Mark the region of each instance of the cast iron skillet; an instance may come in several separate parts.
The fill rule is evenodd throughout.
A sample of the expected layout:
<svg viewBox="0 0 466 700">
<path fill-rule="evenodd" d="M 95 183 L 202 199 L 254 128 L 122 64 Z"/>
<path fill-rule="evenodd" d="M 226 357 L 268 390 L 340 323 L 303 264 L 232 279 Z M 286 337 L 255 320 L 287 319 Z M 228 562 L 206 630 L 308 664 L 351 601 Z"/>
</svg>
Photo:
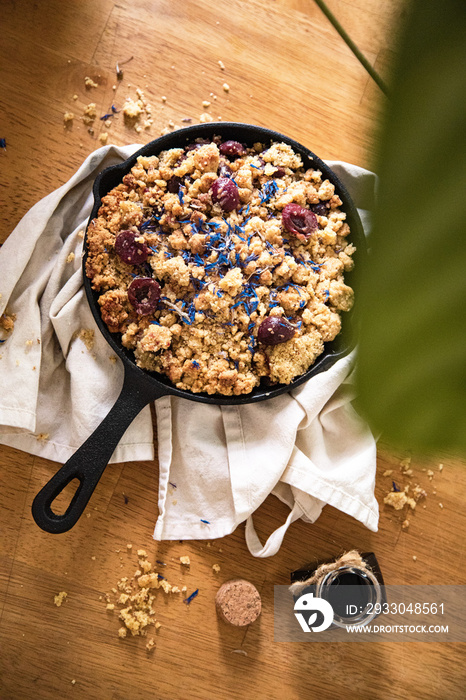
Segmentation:
<svg viewBox="0 0 466 700">
<path fill-rule="evenodd" d="M 232 397 L 218 395 L 196 394 L 178 389 L 163 375 L 143 370 L 135 364 L 133 354 L 122 346 L 119 336 L 110 332 L 102 320 L 97 301 L 99 294 L 93 291 L 84 270 L 87 252 L 85 239 L 83 265 L 84 285 L 88 301 L 98 327 L 113 350 L 122 360 L 124 368 L 124 380 L 120 395 L 110 412 L 89 438 L 43 488 L 34 499 L 32 510 L 35 521 L 43 530 L 53 533 L 65 532 L 74 526 L 87 504 L 104 470 L 125 430 L 136 416 L 148 403 L 168 394 L 199 402 L 216 405 L 238 405 L 257 402 L 272 398 L 297 387 L 313 376 L 327 369 L 354 347 L 354 323 L 353 312 L 344 314 L 342 320 L 343 332 L 332 342 L 325 344 L 324 352 L 307 372 L 288 385 L 259 385 L 250 394 Z M 191 126 L 166 135 L 147 144 L 126 161 L 103 170 L 96 179 L 93 188 L 95 202 L 89 221 L 97 215 L 103 197 L 120 182 L 135 164 L 138 156 L 156 155 L 166 149 L 185 146 L 198 138 L 211 139 L 216 134 L 224 140 L 232 139 L 251 146 L 258 141 L 268 146 L 272 141 L 286 142 L 301 154 L 305 168 L 316 167 L 334 184 L 343 204 L 351 230 L 350 240 L 356 245 L 355 263 L 356 269 L 363 264 L 366 254 L 365 238 L 358 213 L 345 188 L 328 166 L 309 150 L 293 140 L 266 128 L 238 123 L 213 123 Z M 80 482 L 65 513 L 59 515 L 53 512 L 51 504 L 61 491 L 75 478 Z M 353 287 L 352 273 L 346 273 L 345 280 Z"/>
</svg>

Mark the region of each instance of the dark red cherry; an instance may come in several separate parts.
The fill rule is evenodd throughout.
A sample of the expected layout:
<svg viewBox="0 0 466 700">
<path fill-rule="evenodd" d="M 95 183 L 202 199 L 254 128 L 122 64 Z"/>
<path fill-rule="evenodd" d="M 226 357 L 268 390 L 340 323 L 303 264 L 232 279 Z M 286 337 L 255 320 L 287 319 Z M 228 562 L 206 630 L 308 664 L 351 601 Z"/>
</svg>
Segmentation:
<svg viewBox="0 0 466 700">
<path fill-rule="evenodd" d="M 219 150 L 221 154 L 226 156 L 233 157 L 246 156 L 247 152 L 244 146 L 240 142 L 232 140 L 229 140 L 219 145 Z"/>
<path fill-rule="evenodd" d="M 128 287 L 128 298 L 131 304 L 139 315 L 145 316 L 153 312 L 157 307 L 160 296 L 160 286 L 157 281 L 151 278 L 143 278 L 139 277 L 134 279 Z"/>
<path fill-rule="evenodd" d="M 317 216 L 311 211 L 295 203 L 292 203 L 285 206 L 282 213 L 282 218 L 284 226 L 288 232 L 302 240 L 307 240 L 318 228 L 318 223 Z"/>
<path fill-rule="evenodd" d="M 328 202 L 319 202 L 319 203 L 312 205 L 311 204 L 311 209 L 316 215 L 321 216 L 327 216 L 330 205 Z"/>
<path fill-rule="evenodd" d="M 143 236 L 139 231 L 123 230 L 116 236 L 115 243 L 115 250 L 117 254 L 123 262 L 134 265 L 139 265 L 145 262 L 149 256 L 150 250 L 145 243 L 137 240 Z"/>
<path fill-rule="evenodd" d="M 230 212 L 237 208 L 239 204 L 239 195 L 237 186 L 231 179 L 223 177 L 219 177 L 212 185 L 210 189 L 213 203 L 219 203 L 223 210 L 227 212 Z"/>
<path fill-rule="evenodd" d="M 171 193 L 178 194 L 179 190 L 179 187 L 181 183 L 181 178 L 177 176 L 173 175 L 167 183 L 167 189 L 169 193 Z"/>
<path fill-rule="evenodd" d="M 257 337 L 258 341 L 266 345 L 275 345 L 286 342 L 294 336 L 295 332 L 295 328 L 284 318 L 273 316 L 269 316 L 263 320 L 259 326 Z"/>
</svg>

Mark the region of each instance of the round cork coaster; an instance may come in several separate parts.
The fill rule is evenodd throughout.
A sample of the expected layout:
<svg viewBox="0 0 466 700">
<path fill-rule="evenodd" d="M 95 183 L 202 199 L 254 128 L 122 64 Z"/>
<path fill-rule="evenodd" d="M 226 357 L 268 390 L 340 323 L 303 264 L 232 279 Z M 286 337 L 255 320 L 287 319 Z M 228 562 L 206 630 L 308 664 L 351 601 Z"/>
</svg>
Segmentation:
<svg viewBox="0 0 466 700">
<path fill-rule="evenodd" d="M 248 581 L 239 579 L 236 579 L 225 582 L 218 591 L 216 597 L 216 608 L 219 615 L 225 622 L 239 627 L 248 625 L 255 621 L 259 616 L 261 612 L 261 599 L 259 593 L 253 584 Z"/>
</svg>

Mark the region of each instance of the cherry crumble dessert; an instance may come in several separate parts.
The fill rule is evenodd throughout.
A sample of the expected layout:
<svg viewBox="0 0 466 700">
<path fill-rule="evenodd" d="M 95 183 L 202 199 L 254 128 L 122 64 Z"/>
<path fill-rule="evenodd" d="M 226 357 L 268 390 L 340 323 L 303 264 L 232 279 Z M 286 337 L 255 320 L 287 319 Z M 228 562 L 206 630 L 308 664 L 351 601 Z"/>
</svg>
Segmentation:
<svg viewBox="0 0 466 700">
<path fill-rule="evenodd" d="M 186 147 L 168 149 L 157 156 L 139 157 L 130 172 L 104 197 L 97 217 L 91 221 L 87 233 L 86 273 L 99 296 L 102 317 L 111 332 L 120 333 L 123 346 L 133 351 L 138 367 L 164 374 L 180 389 L 211 394 L 234 395 L 247 394 L 265 378 L 272 384 L 289 384 L 311 366 L 324 349 L 324 342 L 333 340 L 341 329 L 340 313 L 352 308 L 353 290 L 343 282 L 344 271 L 352 269 L 355 247 L 346 240 L 350 231 L 333 184 L 317 169 L 304 169 L 301 157 L 286 143 L 256 144 L 250 148 L 236 141 L 224 141 L 216 137 L 211 142 L 200 140 Z"/>
</svg>

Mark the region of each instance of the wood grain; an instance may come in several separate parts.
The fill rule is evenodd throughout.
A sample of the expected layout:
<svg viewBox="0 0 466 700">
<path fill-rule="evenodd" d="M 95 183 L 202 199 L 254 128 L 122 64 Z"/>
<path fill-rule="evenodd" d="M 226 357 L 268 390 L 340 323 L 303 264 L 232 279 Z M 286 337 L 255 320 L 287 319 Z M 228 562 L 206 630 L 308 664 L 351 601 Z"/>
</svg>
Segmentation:
<svg viewBox="0 0 466 700">
<path fill-rule="evenodd" d="M 244 524 L 228 537 L 212 542 L 154 542 L 151 538 L 157 510 L 158 463 L 127 463 L 108 466 L 83 517 L 71 532 L 58 536 L 47 535 L 33 524 L 30 508 L 34 496 L 59 465 L 6 447 L 0 447 L 0 696 L 1 700 L 76 698 L 80 700 L 230 700 L 243 699 L 296 700 L 306 698 L 459 700 L 464 697 L 465 671 L 464 644 L 280 644 L 273 641 L 273 584 L 288 584 L 289 572 L 306 563 L 331 558 L 350 548 L 375 551 L 388 584 L 465 584 L 464 562 L 466 474 L 464 461 L 444 454 L 429 459 L 412 456 L 413 481 L 426 488 L 429 497 L 411 513 L 397 512 L 382 503 L 393 479 L 403 487 L 400 460 L 407 456 L 382 446 L 379 451 L 376 493 L 381 509 L 379 532 L 372 533 L 347 516 L 328 506 L 314 526 L 298 521 L 289 530 L 279 555 L 261 561 L 249 556 L 244 540 Z M 27 0 L 4 0 L 2 8 L 0 136 L 7 139 L 7 151 L 0 150 L 1 242 L 34 203 L 67 180 L 89 153 L 99 146 L 98 134 L 108 130 L 98 118 L 92 135 L 79 118 L 88 102 L 96 102 L 99 117 L 141 88 L 153 107 L 154 125 L 138 134 L 117 115 L 109 131 L 109 141 L 118 145 L 149 141 L 172 123 L 181 127 L 183 117 L 197 122 L 207 99 L 212 117 L 266 125 L 298 139 L 325 158 L 335 158 L 370 167 L 375 155 L 377 122 L 384 102 L 379 90 L 313 2 L 290 0 L 210 3 L 205 0 L 135 0 L 31 3 Z M 118 639 L 118 619 L 100 599 L 123 576 L 131 576 L 136 568 L 138 547 L 167 564 L 163 572 L 171 582 L 200 592 L 190 606 L 159 593 L 157 615 L 161 623 L 154 652 L 145 651 L 145 638 Z M 405 10 L 403 0 L 329 0 L 329 6 L 368 58 L 385 75 L 396 48 L 393 30 Z M 215 615 L 214 597 L 221 583 L 236 576 L 251 580 L 262 594 L 263 614 L 248 630 L 232 630 Z M 254 516 L 262 541 L 287 517 L 287 507 L 270 496 Z M 116 80 L 115 64 L 131 57 L 121 82 Z M 70 110 L 77 115 L 70 130 L 63 127 L 63 113 Z M 52 600 L 60 590 L 69 594 L 59 609 Z M 180 566 L 178 557 L 188 554 L 192 560 L 189 569 Z M 91 76 L 99 87 L 86 89 L 84 77 Z M 411 523 L 405 531 L 401 525 L 407 516 Z M 212 564 L 222 567 L 215 575 Z"/>
<path fill-rule="evenodd" d="M 214 7 L 204 0 L 176 3 L 169 0 L 145 1 L 130 4 L 84 3 L 82 13 L 65 2 L 66 12 L 57 19 L 50 3 L 34 31 L 37 12 L 26 2 L 7 2 L 1 50 L 3 83 L 0 132 L 7 142 L 7 149 L 1 156 L 3 206 L 1 240 L 5 239 L 17 222 L 36 201 L 68 179 L 87 154 L 99 146 L 98 135 L 107 128 L 97 118 L 92 137 L 79 118 L 87 104 L 95 101 L 99 117 L 106 113 L 114 102 L 120 108 L 126 96 L 135 96 L 135 87 L 143 89 L 153 108 L 154 124 L 150 131 L 138 134 L 117 118 L 109 132 L 110 143 L 141 143 L 157 136 L 171 121 L 180 127 L 182 118 L 199 119 L 204 99 L 212 102 L 209 112 L 214 119 L 248 122 L 268 126 L 298 139 L 324 158 L 340 159 L 366 166 L 372 161 L 374 121 L 380 108 L 378 96 L 362 106 L 360 102 L 370 78 L 321 13 L 307 16 L 285 6 L 260 2 L 232 2 Z M 115 63 L 135 56 L 124 68 L 124 81 L 116 81 Z M 63 129 L 63 114 L 70 110 L 77 116 L 71 129 Z M 87 89 L 84 85 L 86 75 L 94 79 L 100 87 Z M 28 31 L 33 41 L 19 40 Z M 221 72 L 217 60 L 223 60 L 226 70 Z M 226 81 L 231 89 L 226 94 L 222 87 Z M 93 28 L 86 38 L 86 26 Z"/>
</svg>

